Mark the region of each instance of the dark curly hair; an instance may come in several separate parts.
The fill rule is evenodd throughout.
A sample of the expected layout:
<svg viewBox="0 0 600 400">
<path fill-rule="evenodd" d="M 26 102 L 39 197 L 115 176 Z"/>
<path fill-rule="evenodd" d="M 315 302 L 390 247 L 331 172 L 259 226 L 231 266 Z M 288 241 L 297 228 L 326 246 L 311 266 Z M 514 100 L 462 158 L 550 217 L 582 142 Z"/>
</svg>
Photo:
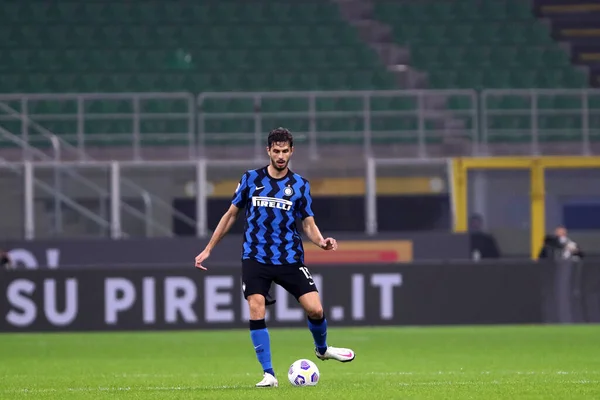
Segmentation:
<svg viewBox="0 0 600 400">
<path fill-rule="evenodd" d="M 281 127 L 274 129 L 269 133 L 267 141 L 268 143 L 268 147 L 271 148 L 274 143 L 289 143 L 289 147 L 293 147 L 293 137 L 290 131 L 285 128 Z"/>
</svg>

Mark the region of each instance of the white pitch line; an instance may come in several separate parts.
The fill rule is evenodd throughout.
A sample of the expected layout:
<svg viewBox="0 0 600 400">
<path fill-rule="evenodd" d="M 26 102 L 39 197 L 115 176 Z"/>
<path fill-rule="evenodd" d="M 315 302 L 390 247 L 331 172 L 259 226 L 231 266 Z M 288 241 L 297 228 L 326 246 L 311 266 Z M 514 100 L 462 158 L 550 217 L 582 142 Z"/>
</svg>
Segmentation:
<svg viewBox="0 0 600 400">
<path fill-rule="evenodd" d="M 489 371 L 478 371 L 456 370 L 454 371 L 375 371 L 366 373 L 352 372 L 335 372 L 335 375 L 352 376 L 364 375 L 381 376 L 433 376 L 456 375 L 500 375 L 504 376 L 509 375 L 596 375 L 600 374 L 600 370 L 596 370 L 590 371 L 586 370 L 578 371 L 511 371 L 507 370 Z M 223 374 L 215 373 L 193 373 L 189 374 L 139 373 L 119 373 L 117 374 L 99 374 L 93 377 L 109 379 L 120 378 L 128 379 L 126 378 L 137 379 L 141 378 L 148 379 L 173 378 L 197 378 L 221 376 Z M 232 378 L 239 377 L 248 377 L 255 376 L 259 377 L 259 374 L 253 373 L 236 373 L 227 375 Z M 16 378 L 29 378 L 32 376 L 25 374 L 10 375 Z M 54 377 L 54 375 L 36 375 L 39 376 Z"/>
<path fill-rule="evenodd" d="M 459 370 L 457 371 L 377 371 L 365 373 L 351 372 L 336 372 L 335 375 L 360 375 L 389 376 L 409 376 L 413 375 L 418 376 L 459 375 L 473 374 L 478 375 L 567 375 L 590 374 L 600 374 L 600 370 L 592 371 L 501 371 L 477 371 Z M 199 378 L 210 376 L 221 376 L 222 374 L 215 373 L 189 374 L 167 374 L 121 373 L 123 374 L 101 375 L 104 377 L 127 378 L 180 378 L 184 377 Z M 228 374 L 229 377 L 248 377 L 258 375 L 251 373 L 238 373 L 234 374 Z"/>
<path fill-rule="evenodd" d="M 592 371 L 500 371 L 468 371 L 463 370 L 459 371 L 441 371 L 433 372 L 419 371 L 421 372 L 403 371 L 377 372 L 371 372 L 364 374 L 350 372 L 340 373 L 344 375 L 364 375 L 387 376 L 426 376 L 449 375 L 579 375 L 584 374 L 595 375 L 600 374 L 600 370 Z"/>
<path fill-rule="evenodd" d="M 246 389 L 254 387 L 250 385 L 246 386 L 240 385 L 198 386 L 159 386 L 137 387 L 126 386 L 120 387 L 96 387 L 54 388 L 25 388 L 0 390 L 0 393 L 47 393 L 70 392 L 108 392 L 131 391 L 181 391 L 204 390 Z M 370 372 L 365 375 L 384 376 L 418 376 L 422 377 L 470 375 L 474 374 L 490 376 L 533 375 L 549 376 L 556 375 L 600 375 L 600 370 L 590 371 L 473 371 L 459 370 L 461 371 L 433 371 L 429 372 L 413 371 Z M 396 382 L 395 385 L 404 386 L 434 386 L 457 385 L 495 385 L 516 384 L 515 380 L 505 381 L 496 380 L 490 381 L 443 381 L 421 382 Z M 170 374 L 123 374 L 104 375 L 102 376 L 117 378 L 176 378 L 214 376 L 219 374 L 188 374 L 184 375 Z M 578 380 L 565 380 L 556 383 L 583 385 L 588 384 L 599 384 L 600 380 L 593 380 L 582 379 Z M 334 375 L 355 376 L 363 376 L 366 374 L 355 372 L 342 372 Z M 233 374 L 229 376 L 247 377 L 253 374 L 247 373 L 245 374 Z M 537 383 L 553 383 L 548 381 Z"/>
<path fill-rule="evenodd" d="M 518 382 L 512 381 L 499 381 L 495 380 L 490 382 L 472 381 L 464 381 L 422 382 L 398 383 L 399 386 L 403 386 L 407 387 L 412 386 L 475 386 L 500 385 L 513 385 Z M 575 384 L 579 385 L 592 384 L 596 384 L 600 383 L 600 380 L 576 380 L 574 381 L 555 381 L 533 382 L 534 384 L 539 383 L 543 383 L 552 384 L 556 383 L 563 384 Z"/>
<path fill-rule="evenodd" d="M 72 392 L 112 392 L 129 391 L 133 392 L 146 391 L 180 391 L 203 390 L 237 389 L 248 388 L 252 386 L 229 385 L 225 385 L 221 386 L 166 386 L 144 387 L 99 387 L 95 388 L 91 387 L 80 387 L 59 389 L 55 388 L 33 388 L 9 389 L 0 391 L 0 393 L 49 393 Z"/>
<path fill-rule="evenodd" d="M 253 386 L 227 385 L 221 386 L 178 386 L 132 387 L 100 387 L 94 388 L 90 387 L 68 388 L 63 389 L 49 388 L 32 389 L 28 388 L 4 390 L 0 393 L 10 394 L 21 393 L 32 394 L 51 393 L 74 392 L 143 392 L 166 391 L 182 391 L 205 390 L 247 389 L 251 389 Z M 398 386 L 408 387 L 413 386 L 477 386 L 500 385 L 513 385 L 517 382 L 511 381 L 499 381 L 495 380 L 490 382 L 470 381 L 446 381 L 397 383 Z M 556 383 L 565 384 L 574 384 L 578 385 L 599 384 L 600 380 L 573 380 L 569 381 L 561 381 L 557 382 L 553 381 L 535 382 L 533 383 L 545 383 L 552 384 Z M 361 386 L 358 382 L 354 386 Z"/>
</svg>

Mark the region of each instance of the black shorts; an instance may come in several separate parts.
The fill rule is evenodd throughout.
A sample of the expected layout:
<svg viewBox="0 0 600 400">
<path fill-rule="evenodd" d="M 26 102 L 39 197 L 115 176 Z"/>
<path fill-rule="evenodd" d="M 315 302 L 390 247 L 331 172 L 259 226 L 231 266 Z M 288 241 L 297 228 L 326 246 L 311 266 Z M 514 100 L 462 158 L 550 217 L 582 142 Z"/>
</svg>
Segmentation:
<svg viewBox="0 0 600 400">
<path fill-rule="evenodd" d="M 269 291 L 273 282 L 281 286 L 297 300 L 303 295 L 310 292 L 318 292 L 317 287 L 308 269 L 304 264 L 300 263 L 277 265 L 262 264 L 254 260 L 246 259 L 242 259 L 242 289 L 245 298 L 253 294 L 259 294 L 264 295 L 268 303 L 271 298 Z"/>
</svg>

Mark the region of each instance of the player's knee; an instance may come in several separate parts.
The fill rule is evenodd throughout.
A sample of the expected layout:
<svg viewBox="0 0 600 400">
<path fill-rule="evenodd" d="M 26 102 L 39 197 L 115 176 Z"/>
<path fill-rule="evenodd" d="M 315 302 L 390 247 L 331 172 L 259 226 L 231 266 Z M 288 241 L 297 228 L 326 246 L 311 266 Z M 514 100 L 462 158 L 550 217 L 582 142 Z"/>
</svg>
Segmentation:
<svg viewBox="0 0 600 400">
<path fill-rule="evenodd" d="M 317 292 L 309 292 L 299 297 L 298 301 L 299 301 L 303 308 L 307 316 L 311 319 L 316 320 L 320 320 L 324 314 L 321 301 Z"/>
<path fill-rule="evenodd" d="M 320 306 L 315 306 L 309 307 L 306 311 L 308 317 L 314 320 L 318 320 L 322 318 L 323 318 L 324 313 L 323 308 L 319 305 Z"/>
<path fill-rule="evenodd" d="M 250 314 L 250 318 L 254 320 L 263 319 L 265 318 L 266 310 L 265 304 L 265 300 L 264 296 L 260 295 L 252 295 L 247 298 Z"/>
</svg>

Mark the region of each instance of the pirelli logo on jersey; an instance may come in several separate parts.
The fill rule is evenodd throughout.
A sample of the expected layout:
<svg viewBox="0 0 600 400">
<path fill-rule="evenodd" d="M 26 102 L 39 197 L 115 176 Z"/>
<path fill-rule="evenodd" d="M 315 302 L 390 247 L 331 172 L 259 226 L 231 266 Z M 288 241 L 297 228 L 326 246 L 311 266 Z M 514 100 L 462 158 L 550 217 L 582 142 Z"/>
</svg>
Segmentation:
<svg viewBox="0 0 600 400">
<path fill-rule="evenodd" d="M 288 200 L 269 197 L 264 197 L 258 196 L 256 197 L 252 197 L 252 205 L 255 207 L 264 207 L 280 209 L 286 211 L 290 211 L 293 204 L 294 203 Z"/>
</svg>

